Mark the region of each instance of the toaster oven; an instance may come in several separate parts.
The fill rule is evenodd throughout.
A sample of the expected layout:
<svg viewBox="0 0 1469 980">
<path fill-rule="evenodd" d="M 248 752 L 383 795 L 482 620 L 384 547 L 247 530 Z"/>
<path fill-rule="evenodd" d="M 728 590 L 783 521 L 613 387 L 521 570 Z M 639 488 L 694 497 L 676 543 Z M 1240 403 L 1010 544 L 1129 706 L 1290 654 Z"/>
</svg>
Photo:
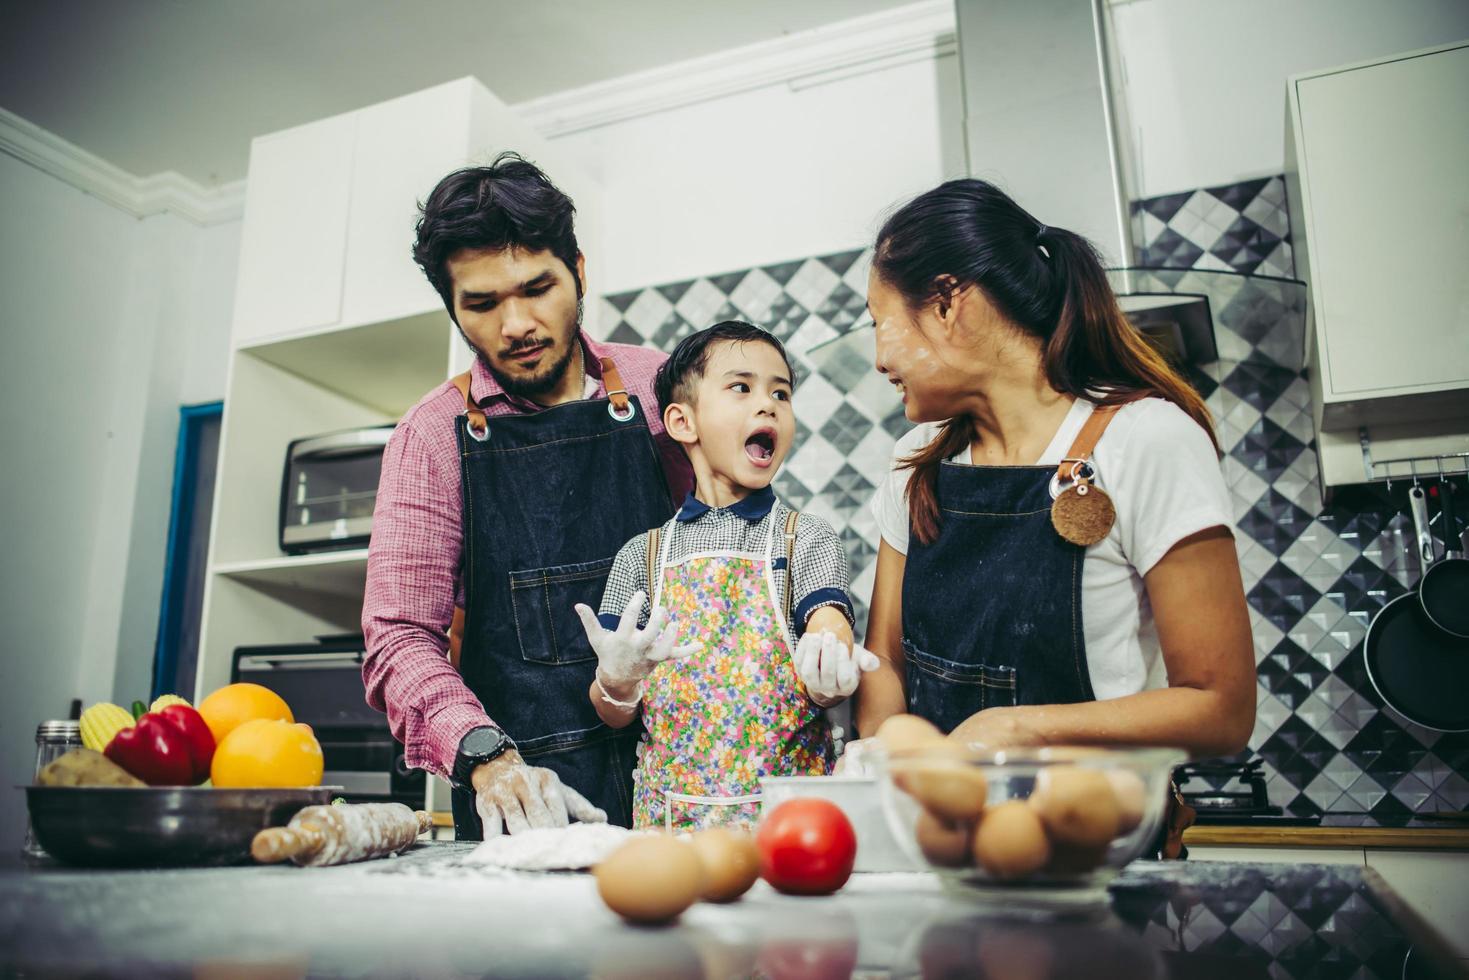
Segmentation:
<svg viewBox="0 0 1469 980">
<path fill-rule="evenodd" d="M 291 441 L 287 450 L 280 501 L 280 548 L 290 554 L 364 546 L 369 541 L 383 451 L 395 426 L 381 425 L 325 434 Z"/>
</svg>

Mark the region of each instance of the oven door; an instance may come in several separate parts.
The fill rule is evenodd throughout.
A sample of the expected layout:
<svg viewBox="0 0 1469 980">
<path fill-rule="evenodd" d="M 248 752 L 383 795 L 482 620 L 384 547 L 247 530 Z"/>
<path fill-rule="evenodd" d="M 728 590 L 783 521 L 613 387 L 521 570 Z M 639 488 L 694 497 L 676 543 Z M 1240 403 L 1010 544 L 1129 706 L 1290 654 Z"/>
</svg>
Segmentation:
<svg viewBox="0 0 1469 980">
<path fill-rule="evenodd" d="M 292 442 L 288 448 L 280 504 L 280 546 L 288 553 L 358 546 L 369 541 L 384 448 L 395 427 L 388 425 L 317 436 Z"/>
</svg>

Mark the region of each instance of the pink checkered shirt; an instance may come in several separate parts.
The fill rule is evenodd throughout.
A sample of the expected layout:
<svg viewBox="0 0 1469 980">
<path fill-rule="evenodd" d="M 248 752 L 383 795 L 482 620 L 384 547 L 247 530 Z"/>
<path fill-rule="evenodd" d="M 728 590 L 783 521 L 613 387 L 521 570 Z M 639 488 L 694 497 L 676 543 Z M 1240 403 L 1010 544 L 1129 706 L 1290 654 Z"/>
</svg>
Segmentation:
<svg viewBox="0 0 1469 980">
<path fill-rule="evenodd" d="M 447 633 L 455 605 L 464 601 L 460 570 L 463 544 L 460 460 L 453 428 L 463 411 L 463 400 L 447 380 L 420 400 L 400 421 L 384 451 L 369 554 L 362 622 L 367 652 L 362 671 L 369 705 L 386 712 L 393 735 L 405 746 L 407 764 L 447 777 L 452 770 L 459 743 L 468 730 L 491 723 L 483 707 L 447 659 Z M 667 356 L 650 348 L 599 342 L 583 335 L 588 358 L 585 398 L 605 397 L 599 358 L 613 356 L 626 388 L 643 403 L 675 500 L 681 499 L 693 483 L 686 453 L 664 431 L 653 391 L 654 375 Z M 472 369 L 471 394 L 489 416 L 535 412 L 538 406 L 507 393 L 477 358 Z"/>
</svg>

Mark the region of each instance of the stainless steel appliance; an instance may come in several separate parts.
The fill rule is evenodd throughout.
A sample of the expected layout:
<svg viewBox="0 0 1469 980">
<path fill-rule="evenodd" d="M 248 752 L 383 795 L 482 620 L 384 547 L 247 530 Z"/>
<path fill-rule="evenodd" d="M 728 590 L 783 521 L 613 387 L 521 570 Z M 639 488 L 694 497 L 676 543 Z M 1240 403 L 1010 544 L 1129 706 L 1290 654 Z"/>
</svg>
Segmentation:
<svg viewBox="0 0 1469 980">
<path fill-rule="evenodd" d="M 1267 824 L 1287 826 L 1319 825 L 1320 815 L 1286 814 L 1280 806 L 1271 804 L 1260 760 L 1256 759 L 1246 763 L 1217 762 L 1199 762 L 1187 764 L 1175 770 L 1174 779 L 1183 801 L 1196 810 L 1196 824 Z"/>
<path fill-rule="evenodd" d="M 324 785 L 344 786 L 343 796 L 352 801 L 398 801 L 417 809 L 424 807 L 426 773 L 406 767 L 402 748 L 391 734 L 385 716 L 367 704 L 361 675 L 364 647 L 362 635 L 320 637 L 313 643 L 238 647 L 234 652 L 231 681 L 257 683 L 278 693 L 292 709 L 296 721 L 310 725 L 322 747 L 325 761 Z"/>
<path fill-rule="evenodd" d="M 395 426 L 383 425 L 342 431 L 295 440 L 287 448 L 280 503 L 280 547 L 289 554 L 362 546 L 369 541 L 383 450 Z"/>
</svg>

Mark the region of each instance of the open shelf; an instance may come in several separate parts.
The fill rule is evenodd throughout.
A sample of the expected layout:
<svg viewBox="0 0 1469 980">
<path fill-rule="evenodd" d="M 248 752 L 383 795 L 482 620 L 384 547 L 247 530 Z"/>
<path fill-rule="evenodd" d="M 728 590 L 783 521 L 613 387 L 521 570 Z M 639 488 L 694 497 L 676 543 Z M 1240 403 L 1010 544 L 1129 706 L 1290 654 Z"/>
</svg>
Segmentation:
<svg viewBox="0 0 1469 980">
<path fill-rule="evenodd" d="M 444 381 L 457 334 L 445 311 L 438 311 L 362 326 L 329 329 L 295 337 L 240 347 L 240 351 L 316 385 L 396 419 L 429 391 Z"/>
<path fill-rule="evenodd" d="M 214 574 L 226 576 L 261 590 L 297 590 L 344 598 L 361 598 L 364 590 L 367 559 L 367 548 L 223 563 L 211 569 Z"/>
</svg>

